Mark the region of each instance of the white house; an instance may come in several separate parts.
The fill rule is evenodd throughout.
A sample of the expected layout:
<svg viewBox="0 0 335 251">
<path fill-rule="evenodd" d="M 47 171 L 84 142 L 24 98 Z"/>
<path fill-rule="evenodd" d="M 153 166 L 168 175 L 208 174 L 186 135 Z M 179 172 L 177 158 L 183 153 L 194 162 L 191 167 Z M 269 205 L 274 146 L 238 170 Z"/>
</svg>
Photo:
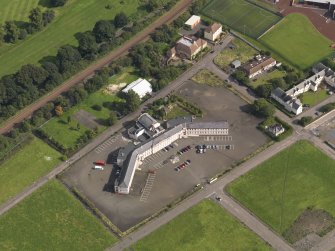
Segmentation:
<svg viewBox="0 0 335 251">
<path fill-rule="evenodd" d="M 196 15 L 192 15 L 185 23 L 185 25 L 187 28 L 192 30 L 193 29 L 198 25 L 199 25 L 201 21 L 201 17 Z"/>
<path fill-rule="evenodd" d="M 271 97 L 284 106 L 286 110 L 293 113 L 297 115 L 301 113 L 303 109 L 302 108 L 302 104 L 298 97 L 300 95 L 311 90 L 312 91 L 316 92 L 323 80 L 330 86 L 335 87 L 335 72 L 323 65 L 324 64 L 319 63 L 313 67 L 313 71 L 315 74 L 307 79 L 306 79 L 297 85 L 285 92 L 282 89 L 278 88 L 271 92 Z"/>
<path fill-rule="evenodd" d="M 212 25 L 208 26 L 205 30 L 204 35 L 205 39 L 207 39 L 211 41 L 215 41 L 219 38 L 222 33 L 222 25 L 218 23 L 213 23 Z"/>
<path fill-rule="evenodd" d="M 135 81 L 131 83 L 125 88 L 122 91 L 126 93 L 128 93 L 129 90 L 132 90 L 139 95 L 140 98 L 143 98 L 145 95 L 153 93 L 152 92 L 152 87 L 150 83 L 147 80 L 140 78 Z"/>
</svg>

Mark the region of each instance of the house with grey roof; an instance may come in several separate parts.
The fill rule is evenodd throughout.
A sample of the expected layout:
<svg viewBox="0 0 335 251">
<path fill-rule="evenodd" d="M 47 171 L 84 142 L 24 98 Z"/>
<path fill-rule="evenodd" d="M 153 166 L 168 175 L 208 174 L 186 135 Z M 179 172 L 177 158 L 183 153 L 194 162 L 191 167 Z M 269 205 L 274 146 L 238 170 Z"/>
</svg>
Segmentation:
<svg viewBox="0 0 335 251">
<path fill-rule="evenodd" d="M 313 71 L 314 75 L 306 79 L 297 85 L 285 92 L 281 88 L 277 88 L 271 92 L 271 97 L 279 103 L 285 107 L 285 109 L 297 115 L 301 113 L 303 109 L 303 105 L 299 99 L 298 96 L 306 92 L 311 91 L 316 92 L 323 81 L 329 85 L 335 88 L 335 72 L 325 66 L 321 62 L 313 67 Z"/>
</svg>

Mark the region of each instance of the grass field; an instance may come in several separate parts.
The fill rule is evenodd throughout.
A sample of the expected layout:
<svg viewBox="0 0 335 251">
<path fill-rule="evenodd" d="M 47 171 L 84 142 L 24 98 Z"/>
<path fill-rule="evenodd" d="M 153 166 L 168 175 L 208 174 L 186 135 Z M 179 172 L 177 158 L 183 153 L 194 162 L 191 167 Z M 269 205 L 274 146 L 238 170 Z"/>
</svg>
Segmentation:
<svg viewBox="0 0 335 251">
<path fill-rule="evenodd" d="M 37 6 L 40 1 L 41 0 L 0 0 L 0 7 L 1 5 L 0 12 L 0 24 L 2 24 L 6 21 L 12 20 L 17 21 L 28 21 L 28 18 L 30 10 Z"/>
<path fill-rule="evenodd" d="M 151 251 L 180 250 L 184 251 L 203 250 L 209 250 L 213 251 L 218 250 L 232 250 L 236 251 L 243 250 L 271 250 L 266 244 L 262 242 L 258 236 L 257 236 L 231 216 L 225 210 L 215 203 L 209 200 L 204 200 L 198 204 L 174 219 L 154 232 L 138 242 L 132 249 L 136 251 Z"/>
<path fill-rule="evenodd" d="M 229 64 L 233 62 L 235 60 L 240 60 L 242 64 L 253 58 L 257 52 L 254 48 L 251 47 L 240 39 L 235 39 L 231 44 L 235 47 L 233 48 L 228 48 L 228 47 L 223 50 L 215 57 L 214 62 L 217 65 L 224 70 L 228 70 L 228 68 Z"/>
<path fill-rule="evenodd" d="M 122 102 L 122 100 L 115 95 L 109 95 L 102 92 L 105 87 L 100 90 L 88 96 L 84 101 L 77 105 L 73 107 L 68 111 L 63 114 L 62 116 L 53 118 L 42 127 L 42 130 L 48 135 L 63 145 L 67 149 L 72 147 L 76 145 L 77 140 L 83 135 L 86 130 L 90 130 L 82 124 L 81 125 L 78 131 L 77 128 L 77 123 L 78 123 L 75 119 L 71 119 L 69 125 L 67 120 L 69 116 L 71 117 L 75 114 L 80 110 L 84 110 L 94 116 L 101 122 L 99 126 L 99 132 L 103 131 L 107 126 L 106 122 L 110 115 L 110 110 L 102 105 L 106 102 Z M 107 84 L 119 84 L 124 82 L 129 84 L 131 82 L 139 78 L 133 68 L 129 67 L 130 68 L 125 68 L 122 72 L 110 78 Z M 101 105 L 101 111 L 94 110 L 92 107 L 94 105 Z"/>
<path fill-rule="evenodd" d="M 329 97 L 329 96 L 326 90 L 324 89 L 320 89 L 316 92 L 313 92 L 311 91 L 304 93 L 300 96 L 299 97 L 301 100 L 303 104 L 307 104 L 311 106 L 313 106 L 321 102 Z"/>
<path fill-rule="evenodd" d="M 227 191 L 262 220 L 280 234 L 284 233 L 307 207 L 313 207 L 317 209 L 324 209 L 335 217 L 335 203 L 334 199 L 335 182 L 334 178 L 335 172 L 335 161 L 330 158 L 310 143 L 306 141 L 300 141 L 284 150 L 245 175 L 230 184 Z"/>
<path fill-rule="evenodd" d="M 259 86 L 264 84 L 268 84 L 270 80 L 278 78 L 282 78 L 287 74 L 283 71 L 281 71 L 276 69 L 272 71 L 263 75 L 260 77 L 252 81 L 251 80 L 251 85 L 253 88 L 257 88 Z"/>
<path fill-rule="evenodd" d="M 121 1 L 103 0 L 87 0 L 83 1 L 79 0 L 71 0 L 63 7 L 57 9 L 57 15 L 53 22 L 48 25 L 44 30 L 33 35 L 24 40 L 14 44 L 6 44 L 0 47 L 0 76 L 14 72 L 19 69 L 22 65 L 29 63 L 36 63 L 45 56 L 50 56 L 55 55 L 59 47 L 66 44 L 76 45 L 75 33 L 82 32 L 92 29 L 96 21 L 103 19 L 113 19 L 116 14 L 122 11 L 130 15 L 135 13 L 139 4 L 139 0 L 125 0 Z M 106 9 L 105 6 L 110 4 L 112 5 L 112 9 Z M 30 1 L 32 0 L 20 0 L 20 2 Z M 9 2 L 16 2 L 19 0 L 12 0 Z"/>
<path fill-rule="evenodd" d="M 30 185 L 39 178 L 48 172 L 57 165 L 60 161 L 61 154 L 56 151 L 40 140 L 34 137 L 32 141 L 27 144 L 12 157 L 5 162 L 0 167 L 0 205 L 20 192 L 26 187 Z"/>
<path fill-rule="evenodd" d="M 116 242 L 116 237 L 112 236 L 100 222 L 88 211 L 84 208 L 80 202 L 76 199 L 57 181 L 53 180 L 38 190 L 15 207 L 5 214 L 0 217 L 0 250 L 23 250 L 27 251 L 44 250 L 67 250 L 71 251 L 94 250 L 101 251 Z"/>
<path fill-rule="evenodd" d="M 211 18 L 216 20 L 229 26 L 233 29 L 249 36 L 256 38 L 260 36 L 272 26 L 278 22 L 281 18 L 281 17 L 259 7 L 244 0 L 214 0 L 203 9 L 203 14 Z"/>
<path fill-rule="evenodd" d="M 172 109 L 172 110 L 168 112 L 165 118 L 167 120 L 174 119 L 178 117 L 185 116 L 187 116 L 192 115 L 190 113 L 178 105 L 176 104 Z"/>
<path fill-rule="evenodd" d="M 261 37 L 260 41 L 266 45 L 270 49 L 284 58 L 293 65 L 303 70 L 313 65 L 332 53 L 330 46 L 332 42 L 317 31 L 308 18 L 300 14 L 290 14 L 283 19 L 276 27 L 262 37 Z"/>
</svg>

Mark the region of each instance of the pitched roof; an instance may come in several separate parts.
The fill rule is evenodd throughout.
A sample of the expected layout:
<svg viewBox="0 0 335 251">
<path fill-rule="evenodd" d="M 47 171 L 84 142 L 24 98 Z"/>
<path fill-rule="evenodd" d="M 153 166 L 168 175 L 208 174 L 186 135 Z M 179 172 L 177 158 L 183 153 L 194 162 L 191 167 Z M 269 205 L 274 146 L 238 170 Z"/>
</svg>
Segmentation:
<svg viewBox="0 0 335 251">
<path fill-rule="evenodd" d="M 252 62 L 246 63 L 243 67 L 248 73 L 249 75 L 253 74 L 257 72 L 263 68 L 275 62 L 276 62 L 276 60 L 270 57 L 263 56 L 260 60 L 253 60 Z"/>
<path fill-rule="evenodd" d="M 206 28 L 205 31 L 205 32 L 210 33 L 214 33 L 220 29 L 221 27 L 222 29 L 222 25 L 216 22 Z"/>
</svg>

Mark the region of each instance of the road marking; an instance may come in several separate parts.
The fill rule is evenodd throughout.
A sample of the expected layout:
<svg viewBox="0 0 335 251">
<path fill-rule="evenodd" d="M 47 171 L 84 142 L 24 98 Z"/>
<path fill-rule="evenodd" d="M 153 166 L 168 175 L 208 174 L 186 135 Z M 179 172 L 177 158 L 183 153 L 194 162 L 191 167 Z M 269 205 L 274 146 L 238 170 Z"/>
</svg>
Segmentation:
<svg viewBox="0 0 335 251">
<path fill-rule="evenodd" d="M 142 202 L 146 202 L 148 199 L 153 186 L 156 175 L 156 173 L 149 173 L 147 179 L 146 183 L 141 195 L 140 200 Z"/>
</svg>

